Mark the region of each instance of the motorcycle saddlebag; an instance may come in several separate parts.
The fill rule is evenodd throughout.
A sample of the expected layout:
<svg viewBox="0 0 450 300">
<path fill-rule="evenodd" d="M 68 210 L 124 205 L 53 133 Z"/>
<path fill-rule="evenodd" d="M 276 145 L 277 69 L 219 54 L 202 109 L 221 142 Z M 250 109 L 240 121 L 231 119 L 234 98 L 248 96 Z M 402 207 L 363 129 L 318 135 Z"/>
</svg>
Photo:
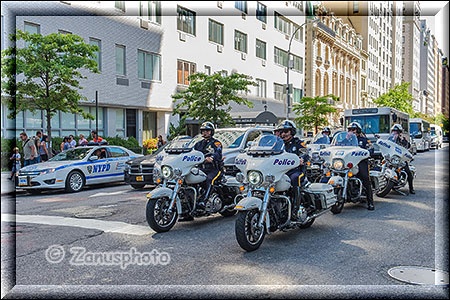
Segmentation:
<svg viewBox="0 0 450 300">
<path fill-rule="evenodd" d="M 306 192 L 310 193 L 312 198 L 316 203 L 316 207 L 320 209 L 325 209 L 330 207 L 336 203 L 337 199 L 332 186 L 328 184 L 322 183 L 312 183 L 307 187 Z"/>
</svg>

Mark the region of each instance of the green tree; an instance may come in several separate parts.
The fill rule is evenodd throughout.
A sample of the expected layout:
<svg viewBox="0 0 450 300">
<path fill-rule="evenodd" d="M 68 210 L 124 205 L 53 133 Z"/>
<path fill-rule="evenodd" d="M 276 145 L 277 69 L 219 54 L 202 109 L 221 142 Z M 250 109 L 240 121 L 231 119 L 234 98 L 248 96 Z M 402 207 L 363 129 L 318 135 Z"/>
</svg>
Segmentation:
<svg viewBox="0 0 450 300">
<path fill-rule="evenodd" d="M 328 120 L 327 116 L 329 113 L 333 113 L 337 111 L 330 102 L 330 100 L 335 101 L 340 101 L 340 98 L 331 94 L 325 96 L 307 97 L 303 97 L 300 102 L 293 105 L 293 110 L 299 117 L 295 118 L 295 122 L 301 127 L 307 130 L 314 128 L 316 134 L 319 127 L 328 125 Z"/>
<path fill-rule="evenodd" d="M 378 107 L 390 107 L 404 112 L 409 114 L 413 114 L 413 105 L 412 107 L 413 96 L 409 93 L 408 89 L 411 84 L 407 82 L 395 86 L 386 93 L 382 95 L 373 101 Z"/>
<path fill-rule="evenodd" d="M 178 100 L 182 100 L 174 107 L 173 115 L 185 112 L 181 119 L 184 120 L 189 117 L 195 120 L 206 121 L 212 122 L 216 125 L 232 125 L 234 122 L 230 114 L 231 109 L 230 102 L 234 102 L 241 105 L 246 105 L 249 107 L 254 107 L 251 102 L 237 95 L 238 92 L 248 92 L 251 85 L 258 85 L 250 79 L 251 77 L 243 74 L 235 73 L 228 76 L 224 76 L 218 73 L 212 75 L 208 75 L 203 73 L 195 73 L 189 77 L 190 83 L 189 87 L 185 90 L 178 93 L 172 96 L 174 103 Z"/>
<path fill-rule="evenodd" d="M 8 96 L 2 97 L 2 102 L 6 102 L 7 106 L 13 112 L 7 117 L 14 118 L 21 111 L 27 110 L 33 112 L 40 110 L 44 111 L 46 116 L 46 124 L 49 141 L 51 141 L 51 118 L 56 115 L 58 111 L 64 112 L 79 113 L 85 118 L 94 119 L 90 114 L 84 112 L 79 105 L 80 100 L 88 100 L 77 91 L 82 88 L 77 80 L 87 78 L 81 74 L 80 69 L 87 69 L 98 74 L 98 68 L 96 60 L 96 51 L 100 51 L 97 46 L 86 44 L 82 38 L 76 35 L 69 34 L 53 33 L 46 36 L 39 34 L 33 34 L 17 30 L 16 34 L 9 35 L 14 44 L 23 39 L 25 45 L 23 48 L 11 47 L 2 51 L 2 92 Z M 49 154 L 51 155 L 51 148 Z"/>
<path fill-rule="evenodd" d="M 171 123 L 169 127 L 169 136 L 166 138 L 170 141 L 174 139 L 176 137 L 180 135 L 185 135 L 186 133 L 186 127 L 185 120 L 182 118 L 179 123 L 178 126 L 175 126 Z"/>
</svg>

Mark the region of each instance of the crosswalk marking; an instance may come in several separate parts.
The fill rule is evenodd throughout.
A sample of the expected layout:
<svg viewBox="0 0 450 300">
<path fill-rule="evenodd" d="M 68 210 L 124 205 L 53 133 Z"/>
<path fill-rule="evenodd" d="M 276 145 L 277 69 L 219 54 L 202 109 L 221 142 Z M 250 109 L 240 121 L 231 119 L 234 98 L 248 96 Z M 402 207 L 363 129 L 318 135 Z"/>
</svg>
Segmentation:
<svg viewBox="0 0 450 300">
<path fill-rule="evenodd" d="M 76 227 L 90 229 L 100 230 L 105 232 L 135 235 L 141 236 L 156 233 L 149 226 L 134 225 L 117 221 L 107 221 L 91 219 L 81 219 L 57 216 L 33 215 L 23 215 L 1 214 L 1 218 L 2 222 L 30 223 L 34 224 Z"/>
<path fill-rule="evenodd" d="M 106 196 L 119 195 L 127 192 L 129 190 L 120 190 L 122 191 L 110 192 L 102 192 L 94 194 L 89 196 L 89 198 L 101 196 Z"/>
</svg>

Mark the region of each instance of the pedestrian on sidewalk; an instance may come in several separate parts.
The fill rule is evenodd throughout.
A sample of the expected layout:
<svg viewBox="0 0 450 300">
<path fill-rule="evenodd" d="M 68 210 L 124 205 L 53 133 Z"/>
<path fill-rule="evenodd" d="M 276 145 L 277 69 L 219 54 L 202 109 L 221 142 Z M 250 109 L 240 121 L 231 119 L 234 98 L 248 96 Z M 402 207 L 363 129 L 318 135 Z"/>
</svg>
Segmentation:
<svg viewBox="0 0 450 300">
<path fill-rule="evenodd" d="M 162 135 L 160 135 L 158 136 L 158 140 L 157 147 L 159 148 L 165 144 L 166 143 L 163 139 Z"/>
<path fill-rule="evenodd" d="M 83 134 L 80 134 L 79 145 L 81 145 L 85 143 L 89 143 L 88 142 Z"/>
<path fill-rule="evenodd" d="M 12 171 L 10 180 L 13 180 L 16 173 L 20 170 L 21 166 L 21 156 L 19 152 L 19 148 L 17 147 L 16 146 L 13 150 L 13 154 L 10 159 L 11 160 L 13 161 L 12 167 Z"/>
<path fill-rule="evenodd" d="M 24 156 L 24 166 L 32 165 L 32 164 L 36 163 L 35 157 L 38 155 L 37 150 L 35 144 L 34 139 L 28 137 L 28 136 L 25 132 L 21 132 L 23 133 L 20 133 L 20 138 L 22 141 Z"/>
<path fill-rule="evenodd" d="M 49 157 L 48 152 L 48 137 L 47 135 L 43 135 L 41 142 L 40 149 L 39 147 L 39 152 L 41 160 L 41 162 L 43 162 L 47 161 Z"/>
<path fill-rule="evenodd" d="M 73 135 L 71 135 L 73 134 L 69 135 L 69 146 L 70 150 L 71 148 L 75 148 L 76 146 L 76 140 L 75 140 Z"/>
</svg>

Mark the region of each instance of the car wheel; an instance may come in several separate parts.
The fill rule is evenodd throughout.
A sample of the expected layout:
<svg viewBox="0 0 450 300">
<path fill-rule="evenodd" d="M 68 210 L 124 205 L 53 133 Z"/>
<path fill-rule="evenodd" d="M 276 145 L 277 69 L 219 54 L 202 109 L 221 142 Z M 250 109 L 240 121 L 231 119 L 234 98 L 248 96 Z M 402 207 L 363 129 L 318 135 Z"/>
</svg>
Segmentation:
<svg viewBox="0 0 450 300">
<path fill-rule="evenodd" d="M 85 183 L 85 178 L 83 174 L 79 171 L 71 171 L 67 177 L 66 182 L 66 186 L 65 190 L 68 192 L 79 192 L 84 187 Z"/>
</svg>

